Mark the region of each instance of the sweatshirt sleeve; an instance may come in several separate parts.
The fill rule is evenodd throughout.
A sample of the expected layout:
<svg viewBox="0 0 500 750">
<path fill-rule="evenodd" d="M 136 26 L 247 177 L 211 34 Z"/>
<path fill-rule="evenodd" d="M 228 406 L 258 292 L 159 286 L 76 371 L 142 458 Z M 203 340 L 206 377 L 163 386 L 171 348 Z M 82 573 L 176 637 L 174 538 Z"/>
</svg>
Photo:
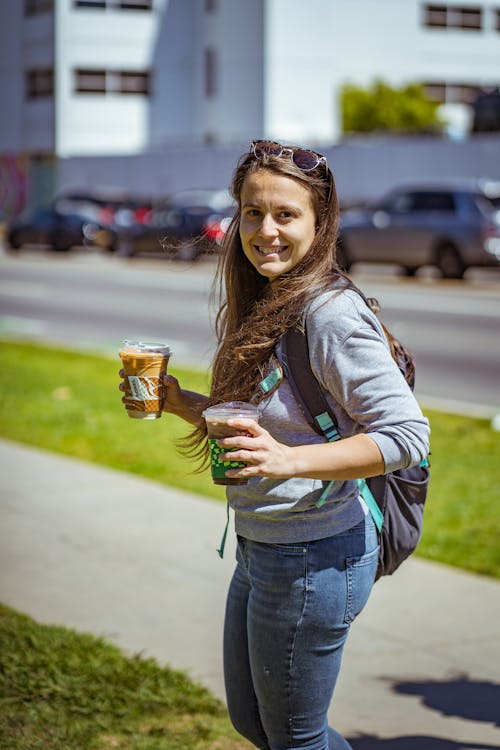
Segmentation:
<svg viewBox="0 0 500 750">
<path fill-rule="evenodd" d="M 416 465 L 429 454 L 429 422 L 424 416 L 412 392 L 393 359 L 383 330 L 376 317 L 356 292 L 346 291 L 330 295 L 307 315 L 307 328 L 312 369 L 327 393 L 327 397 L 336 416 L 342 438 L 361 432 L 368 434 L 378 445 L 384 460 L 386 472 Z"/>
</svg>

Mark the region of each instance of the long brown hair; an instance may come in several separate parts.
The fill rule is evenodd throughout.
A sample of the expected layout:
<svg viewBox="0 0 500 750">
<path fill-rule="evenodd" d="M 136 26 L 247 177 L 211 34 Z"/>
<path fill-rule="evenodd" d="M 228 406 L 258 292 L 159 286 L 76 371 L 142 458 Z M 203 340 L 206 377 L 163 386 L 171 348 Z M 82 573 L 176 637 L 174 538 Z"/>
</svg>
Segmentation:
<svg viewBox="0 0 500 750">
<path fill-rule="evenodd" d="M 286 156 L 264 155 L 261 159 L 248 152 L 240 159 L 233 176 L 231 191 L 237 205 L 237 209 L 222 246 L 214 285 L 213 300 L 219 308 L 216 319 L 217 350 L 213 360 L 211 389 L 208 405 L 234 400 L 249 401 L 253 397 L 278 341 L 288 327 L 299 325 L 307 302 L 331 286 L 333 281 L 345 276 L 337 265 L 336 248 L 339 219 L 338 201 L 333 175 L 325 162 L 309 172 L 302 171 Z M 268 279 L 259 274 L 243 253 L 239 232 L 241 213 L 241 192 L 246 176 L 264 170 L 296 180 L 309 190 L 316 219 L 316 234 L 308 252 L 294 267 L 271 285 Z M 191 455 L 206 459 L 208 454 L 205 425 L 203 421 L 183 443 Z"/>
</svg>

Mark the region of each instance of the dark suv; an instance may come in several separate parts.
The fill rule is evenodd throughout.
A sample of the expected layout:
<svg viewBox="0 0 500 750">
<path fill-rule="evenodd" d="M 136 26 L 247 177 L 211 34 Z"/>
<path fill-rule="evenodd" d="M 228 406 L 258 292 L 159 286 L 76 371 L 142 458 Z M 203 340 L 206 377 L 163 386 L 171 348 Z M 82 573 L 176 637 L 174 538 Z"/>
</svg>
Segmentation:
<svg viewBox="0 0 500 750">
<path fill-rule="evenodd" d="M 500 266 L 500 182 L 475 181 L 445 181 L 421 184 L 409 184 L 395 188 L 375 205 L 367 209 L 346 211 L 342 214 L 338 253 L 341 265 L 347 270 L 356 262 L 386 263 L 400 265 L 408 275 L 412 275 L 423 265 L 437 265 L 443 277 L 460 279 L 469 266 Z"/>
</svg>

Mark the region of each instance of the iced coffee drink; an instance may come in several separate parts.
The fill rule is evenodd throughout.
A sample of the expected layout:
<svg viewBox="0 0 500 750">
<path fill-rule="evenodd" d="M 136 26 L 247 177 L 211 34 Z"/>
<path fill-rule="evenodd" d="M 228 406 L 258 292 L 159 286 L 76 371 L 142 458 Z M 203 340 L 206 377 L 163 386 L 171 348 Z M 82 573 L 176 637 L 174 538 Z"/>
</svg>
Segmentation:
<svg viewBox="0 0 500 750">
<path fill-rule="evenodd" d="M 161 417 L 164 397 L 163 377 L 166 372 L 171 352 L 170 348 L 167 344 L 126 340 L 122 344 L 119 354 L 123 364 L 125 393 L 124 402 L 129 417 L 137 419 L 156 419 Z"/>
<path fill-rule="evenodd" d="M 245 463 L 236 461 L 220 460 L 220 454 L 228 453 L 231 449 L 218 447 L 217 441 L 223 438 L 248 434 L 237 428 L 228 426 L 226 420 L 236 418 L 249 418 L 259 421 L 259 411 L 257 407 L 251 404 L 243 402 L 226 402 L 206 409 L 203 414 L 206 421 L 210 453 L 211 474 L 214 484 L 221 485 L 236 485 L 247 484 L 248 478 L 232 478 L 226 477 L 226 470 L 245 467 Z"/>
</svg>

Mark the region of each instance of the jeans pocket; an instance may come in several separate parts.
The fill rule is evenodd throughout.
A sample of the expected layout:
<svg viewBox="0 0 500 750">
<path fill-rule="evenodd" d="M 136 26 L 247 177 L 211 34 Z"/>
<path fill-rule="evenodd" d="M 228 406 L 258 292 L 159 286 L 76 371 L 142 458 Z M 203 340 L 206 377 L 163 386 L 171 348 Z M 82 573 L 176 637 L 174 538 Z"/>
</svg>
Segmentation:
<svg viewBox="0 0 500 750">
<path fill-rule="evenodd" d="M 355 557 L 350 557 L 346 559 L 347 593 L 346 601 L 345 622 L 349 624 L 353 621 L 362 610 L 366 603 L 370 594 L 375 578 L 378 562 L 379 546 L 368 553 Z"/>
</svg>

